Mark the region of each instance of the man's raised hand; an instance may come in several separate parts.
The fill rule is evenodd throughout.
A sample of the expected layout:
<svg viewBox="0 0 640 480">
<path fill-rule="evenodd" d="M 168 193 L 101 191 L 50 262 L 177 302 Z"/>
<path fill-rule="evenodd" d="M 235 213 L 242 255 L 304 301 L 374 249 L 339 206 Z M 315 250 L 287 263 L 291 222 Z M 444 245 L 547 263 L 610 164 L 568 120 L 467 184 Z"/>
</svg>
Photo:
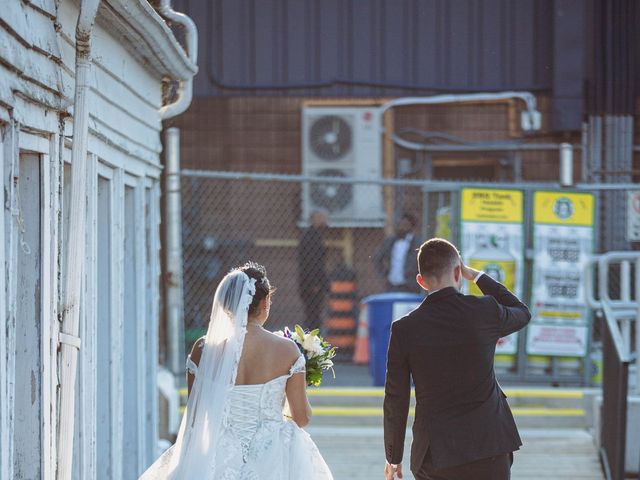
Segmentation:
<svg viewBox="0 0 640 480">
<path fill-rule="evenodd" d="M 481 271 L 479 271 L 468 266 L 461 262 L 461 271 L 463 278 L 464 278 L 469 281 L 473 281 L 480 272 Z"/>
</svg>

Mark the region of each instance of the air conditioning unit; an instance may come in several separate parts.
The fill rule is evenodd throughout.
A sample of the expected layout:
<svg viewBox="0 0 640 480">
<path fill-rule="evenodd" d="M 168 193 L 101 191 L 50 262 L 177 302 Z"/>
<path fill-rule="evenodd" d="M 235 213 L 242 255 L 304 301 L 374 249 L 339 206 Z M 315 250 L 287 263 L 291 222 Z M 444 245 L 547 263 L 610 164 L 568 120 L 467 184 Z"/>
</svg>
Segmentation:
<svg viewBox="0 0 640 480">
<path fill-rule="evenodd" d="M 382 151 L 380 114 L 378 108 L 346 107 L 305 107 L 302 112 L 302 171 L 304 176 L 380 179 L 382 175 Z M 303 184 L 302 195 L 302 212 L 301 224 L 306 225 L 312 212 L 318 209 L 323 209 L 329 212 L 329 225 L 333 227 L 384 227 L 385 219 L 382 187 L 379 185 L 329 182 L 325 183 L 313 182 Z"/>
</svg>

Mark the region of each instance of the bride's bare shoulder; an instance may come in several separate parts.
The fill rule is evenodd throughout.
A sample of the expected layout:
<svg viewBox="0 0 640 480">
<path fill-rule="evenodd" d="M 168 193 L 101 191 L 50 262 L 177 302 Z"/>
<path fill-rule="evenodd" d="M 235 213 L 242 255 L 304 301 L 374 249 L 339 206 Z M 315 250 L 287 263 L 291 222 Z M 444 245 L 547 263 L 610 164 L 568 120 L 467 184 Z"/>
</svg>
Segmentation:
<svg viewBox="0 0 640 480">
<path fill-rule="evenodd" d="M 272 339 L 274 347 L 277 348 L 282 355 L 287 357 L 287 359 L 294 358 L 294 359 L 298 357 L 300 353 L 300 351 L 294 341 L 290 339 L 281 336 L 275 333 L 270 332 L 270 336 Z"/>
</svg>

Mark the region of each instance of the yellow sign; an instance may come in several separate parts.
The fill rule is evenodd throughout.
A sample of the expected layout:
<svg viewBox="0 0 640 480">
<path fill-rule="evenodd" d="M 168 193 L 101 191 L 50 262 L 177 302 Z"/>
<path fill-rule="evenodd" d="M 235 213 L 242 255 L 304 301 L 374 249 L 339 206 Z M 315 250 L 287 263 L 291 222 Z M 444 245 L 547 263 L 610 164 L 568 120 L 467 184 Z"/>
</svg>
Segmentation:
<svg viewBox="0 0 640 480">
<path fill-rule="evenodd" d="M 462 202 L 461 211 L 463 221 L 471 221 L 501 223 L 521 223 L 523 220 L 523 192 L 516 190 L 480 189 L 471 188 L 464 188 L 461 197 Z"/>
<path fill-rule="evenodd" d="M 484 272 L 495 280 L 501 282 L 508 289 L 513 292 L 515 290 L 516 282 L 516 260 L 495 260 L 471 258 L 469 262 L 470 267 Z M 478 296 L 482 296 L 483 292 L 479 289 L 475 283 L 470 283 L 470 294 Z"/>
<path fill-rule="evenodd" d="M 581 226 L 594 226 L 594 214 L 595 202 L 594 195 L 590 193 L 573 193 L 540 191 L 534 193 L 534 222 L 542 224 L 576 225 Z"/>
</svg>

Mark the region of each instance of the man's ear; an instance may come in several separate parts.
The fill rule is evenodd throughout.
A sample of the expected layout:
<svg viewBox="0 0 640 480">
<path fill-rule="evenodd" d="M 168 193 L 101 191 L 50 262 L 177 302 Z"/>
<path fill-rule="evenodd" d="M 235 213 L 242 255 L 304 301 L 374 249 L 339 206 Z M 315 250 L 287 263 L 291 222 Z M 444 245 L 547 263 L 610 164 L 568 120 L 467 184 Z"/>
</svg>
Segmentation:
<svg viewBox="0 0 640 480">
<path fill-rule="evenodd" d="M 421 274 L 417 274 L 416 279 L 416 280 L 420 287 L 427 291 L 428 291 L 428 288 L 426 283 L 424 279 Z"/>
<path fill-rule="evenodd" d="M 458 265 L 454 267 L 454 278 L 455 282 L 459 282 L 460 278 L 462 274 L 461 266 L 459 263 Z"/>
</svg>

